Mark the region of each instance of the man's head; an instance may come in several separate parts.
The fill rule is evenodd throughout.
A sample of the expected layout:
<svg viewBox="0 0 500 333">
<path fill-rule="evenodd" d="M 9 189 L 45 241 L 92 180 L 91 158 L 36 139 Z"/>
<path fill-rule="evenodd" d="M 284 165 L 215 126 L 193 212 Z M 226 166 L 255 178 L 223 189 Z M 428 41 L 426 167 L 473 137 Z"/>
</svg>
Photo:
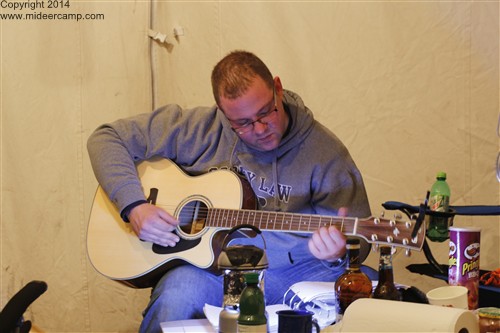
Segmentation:
<svg viewBox="0 0 500 333">
<path fill-rule="evenodd" d="M 252 53 L 244 51 L 234 51 L 222 59 L 214 68 L 212 75 L 212 87 L 215 100 L 218 106 L 223 112 L 230 123 L 233 129 L 244 142 L 255 149 L 263 151 L 269 151 L 275 149 L 279 144 L 287 128 L 289 120 L 282 103 L 283 89 L 279 77 L 273 78 L 271 73 L 265 64 Z"/>
</svg>

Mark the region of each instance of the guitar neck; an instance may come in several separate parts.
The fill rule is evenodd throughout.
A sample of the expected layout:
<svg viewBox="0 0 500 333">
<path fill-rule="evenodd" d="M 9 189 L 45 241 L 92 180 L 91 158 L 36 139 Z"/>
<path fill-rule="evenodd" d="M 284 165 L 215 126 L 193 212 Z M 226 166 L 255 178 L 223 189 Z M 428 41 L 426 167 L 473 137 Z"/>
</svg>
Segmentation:
<svg viewBox="0 0 500 333">
<path fill-rule="evenodd" d="M 207 217 L 206 226 L 210 227 L 227 228 L 229 229 L 240 224 L 248 224 L 256 227 L 262 230 L 270 230 L 292 232 L 296 232 L 311 233 L 320 227 L 329 226 L 335 226 L 343 233 L 349 235 L 356 235 L 358 220 L 357 218 L 339 217 L 316 215 L 280 212 L 229 209 L 210 208 Z"/>
</svg>

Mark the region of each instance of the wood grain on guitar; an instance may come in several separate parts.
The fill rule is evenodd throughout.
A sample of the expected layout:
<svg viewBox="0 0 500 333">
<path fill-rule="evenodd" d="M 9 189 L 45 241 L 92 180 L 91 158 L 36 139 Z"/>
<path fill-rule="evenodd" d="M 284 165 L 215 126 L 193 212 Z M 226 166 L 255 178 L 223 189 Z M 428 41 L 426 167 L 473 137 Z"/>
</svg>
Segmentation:
<svg viewBox="0 0 500 333">
<path fill-rule="evenodd" d="M 357 235 L 374 244 L 385 244 L 420 251 L 425 238 L 425 225 L 421 225 L 416 237 L 411 237 L 415 221 L 402 221 L 371 217 L 366 219 L 254 210 L 255 198 L 247 198 L 252 191 L 241 178 L 232 172 L 225 170 L 219 170 L 200 176 L 188 176 L 169 159 L 141 162 L 137 168 L 146 196 L 155 188 L 155 204 L 163 208 L 181 222 L 176 231 L 181 238 L 179 244 L 172 248 L 167 248 L 139 240 L 129 225 L 123 222 L 117 210 L 102 189 L 98 187 L 94 200 L 90 216 L 87 237 L 87 249 L 90 261 L 95 269 L 104 276 L 135 288 L 151 287 L 168 269 L 181 264 L 191 264 L 204 269 L 212 269 L 215 259 L 220 251 L 220 241 L 216 240 L 222 232 L 242 223 L 253 225 L 262 230 L 271 230 L 285 232 L 311 233 L 319 227 L 333 225 L 347 235 Z"/>
</svg>

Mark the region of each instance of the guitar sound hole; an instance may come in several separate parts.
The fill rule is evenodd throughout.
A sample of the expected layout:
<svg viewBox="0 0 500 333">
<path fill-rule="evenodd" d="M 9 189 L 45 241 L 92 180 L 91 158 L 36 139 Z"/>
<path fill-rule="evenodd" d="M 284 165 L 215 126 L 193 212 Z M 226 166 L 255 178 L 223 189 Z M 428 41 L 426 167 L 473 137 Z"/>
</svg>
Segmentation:
<svg viewBox="0 0 500 333">
<path fill-rule="evenodd" d="M 178 216 L 180 223 L 179 228 L 185 233 L 190 235 L 194 235 L 200 232 L 204 229 L 207 217 L 208 211 L 208 207 L 204 202 L 200 201 L 191 201 L 184 205 L 181 210 Z"/>
</svg>

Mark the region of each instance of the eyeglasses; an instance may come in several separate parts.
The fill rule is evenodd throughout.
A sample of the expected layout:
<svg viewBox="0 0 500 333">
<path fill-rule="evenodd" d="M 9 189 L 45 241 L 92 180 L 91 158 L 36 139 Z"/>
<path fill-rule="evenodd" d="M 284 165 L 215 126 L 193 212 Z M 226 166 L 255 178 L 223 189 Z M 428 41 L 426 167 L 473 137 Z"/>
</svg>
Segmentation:
<svg viewBox="0 0 500 333">
<path fill-rule="evenodd" d="M 257 123 L 258 122 L 266 126 L 269 122 L 273 121 L 278 110 L 276 103 L 276 93 L 274 88 L 273 91 L 273 107 L 264 114 L 259 117 L 254 121 L 248 122 L 236 128 L 233 127 L 232 130 L 238 134 L 241 135 L 245 134 L 253 130 L 256 122 Z"/>
</svg>

